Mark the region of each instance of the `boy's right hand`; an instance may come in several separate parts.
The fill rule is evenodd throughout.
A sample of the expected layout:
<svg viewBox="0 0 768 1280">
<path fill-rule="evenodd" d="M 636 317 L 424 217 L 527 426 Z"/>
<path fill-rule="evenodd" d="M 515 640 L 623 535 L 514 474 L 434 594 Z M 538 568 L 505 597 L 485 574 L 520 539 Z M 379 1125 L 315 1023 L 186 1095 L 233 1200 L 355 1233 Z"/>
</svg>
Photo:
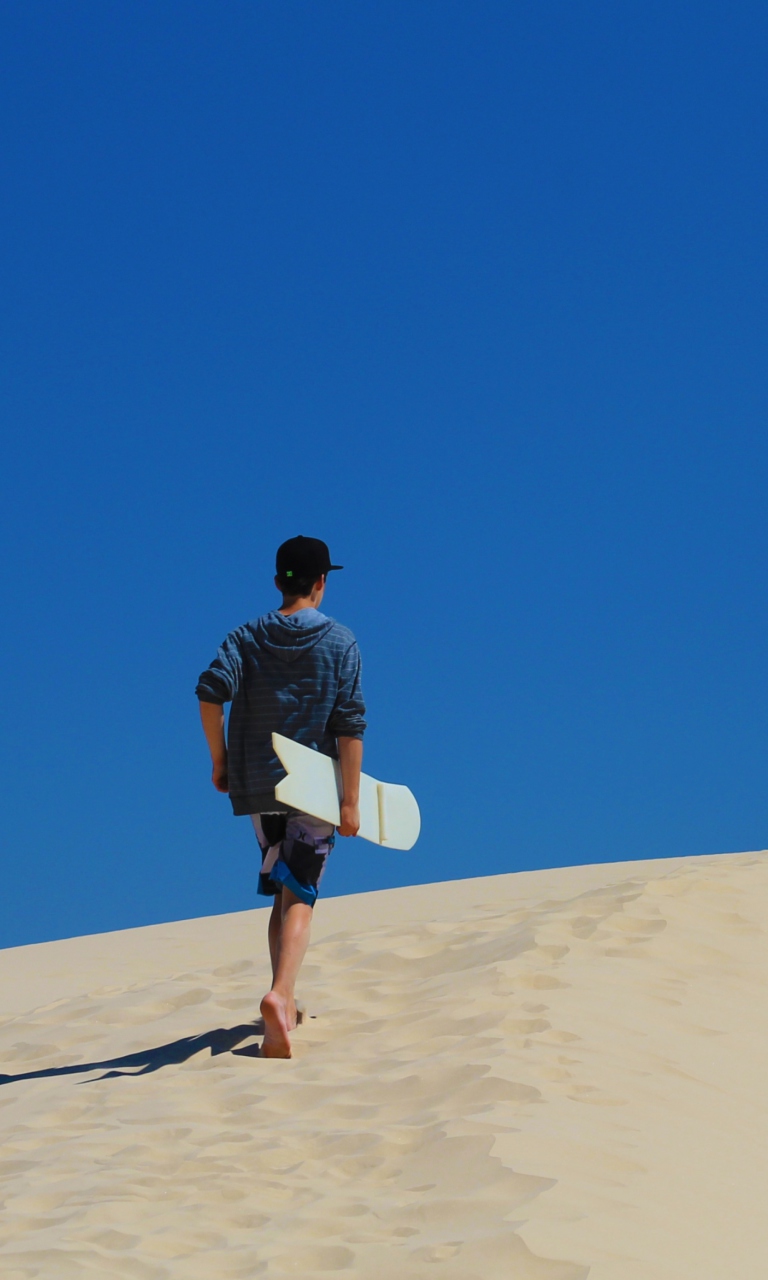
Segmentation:
<svg viewBox="0 0 768 1280">
<path fill-rule="evenodd" d="M 363 747 L 362 740 L 343 736 L 337 739 L 342 779 L 342 799 L 340 807 L 340 822 L 337 829 L 341 836 L 356 836 L 360 826 L 359 795 Z"/>
<path fill-rule="evenodd" d="M 339 834 L 343 836 L 356 836 L 359 830 L 360 822 L 359 804 L 346 802 L 342 802 L 340 812 L 341 821 L 338 828 Z"/>
<path fill-rule="evenodd" d="M 217 791 L 224 793 L 228 793 L 228 764 L 225 759 L 224 761 L 214 765 L 213 769 L 212 778 L 213 784 Z"/>
</svg>

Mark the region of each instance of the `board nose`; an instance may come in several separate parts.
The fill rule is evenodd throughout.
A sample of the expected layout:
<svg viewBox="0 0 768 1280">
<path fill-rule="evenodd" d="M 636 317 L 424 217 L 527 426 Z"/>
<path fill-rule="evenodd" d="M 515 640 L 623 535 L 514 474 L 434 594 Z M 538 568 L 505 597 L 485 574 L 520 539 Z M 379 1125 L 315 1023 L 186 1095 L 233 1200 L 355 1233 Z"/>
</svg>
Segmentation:
<svg viewBox="0 0 768 1280">
<path fill-rule="evenodd" d="M 380 843 L 390 848 L 406 851 L 413 847 L 419 837 L 421 825 L 420 811 L 416 799 L 408 787 L 399 784 L 377 783 L 377 795 L 379 818 Z"/>
</svg>

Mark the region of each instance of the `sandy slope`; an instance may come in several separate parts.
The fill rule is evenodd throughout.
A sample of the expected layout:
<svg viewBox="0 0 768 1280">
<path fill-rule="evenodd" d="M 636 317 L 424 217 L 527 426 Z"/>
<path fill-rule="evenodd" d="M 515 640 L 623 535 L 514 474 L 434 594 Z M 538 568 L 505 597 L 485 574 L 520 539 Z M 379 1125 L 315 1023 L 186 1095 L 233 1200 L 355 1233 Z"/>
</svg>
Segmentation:
<svg viewBox="0 0 768 1280">
<path fill-rule="evenodd" d="M 263 912 L 252 912 L 0 952 L 3 1006 L 0 1040 L 1 1193 L 0 1272 L 4 1280 L 95 1275 L 136 1280 L 344 1274 L 369 1280 L 688 1280 L 762 1276 L 768 1269 L 768 1108 L 768 963 L 768 857 L 746 854 L 527 873 L 321 902 L 302 992 L 310 1013 L 290 1063 L 263 1061 L 247 1051 L 258 1044 L 252 1023 L 264 985 Z"/>
</svg>

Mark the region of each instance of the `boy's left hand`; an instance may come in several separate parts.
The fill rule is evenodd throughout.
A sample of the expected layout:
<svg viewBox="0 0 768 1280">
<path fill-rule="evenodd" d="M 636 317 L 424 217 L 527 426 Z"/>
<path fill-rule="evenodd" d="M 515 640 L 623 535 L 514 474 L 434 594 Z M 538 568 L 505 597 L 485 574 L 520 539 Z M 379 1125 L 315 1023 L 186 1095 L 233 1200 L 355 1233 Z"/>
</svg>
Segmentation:
<svg viewBox="0 0 768 1280">
<path fill-rule="evenodd" d="M 354 804 L 342 801 L 340 815 L 341 821 L 337 829 L 341 836 L 356 836 L 359 830 L 360 822 L 359 804 Z"/>
</svg>

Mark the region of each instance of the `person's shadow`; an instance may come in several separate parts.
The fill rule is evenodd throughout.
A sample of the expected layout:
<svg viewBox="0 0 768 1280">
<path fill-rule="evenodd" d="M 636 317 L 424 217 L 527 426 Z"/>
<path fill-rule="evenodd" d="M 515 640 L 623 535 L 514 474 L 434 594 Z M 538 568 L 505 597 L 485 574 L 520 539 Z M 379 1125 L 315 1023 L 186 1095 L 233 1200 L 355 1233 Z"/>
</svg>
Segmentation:
<svg viewBox="0 0 768 1280">
<path fill-rule="evenodd" d="M 258 1044 L 237 1048 L 244 1040 L 264 1034 L 263 1020 L 259 1019 L 251 1023 L 228 1028 L 220 1028 L 195 1036 L 188 1036 L 170 1043 L 107 1060 L 35 1070 L 16 1074 L 0 1074 L 0 1085 L 26 1080 L 56 1077 L 107 1069 L 103 1075 L 96 1078 L 102 1080 L 123 1075 L 141 1075 L 153 1072 L 165 1066 L 182 1063 L 201 1051 L 210 1048 L 212 1056 L 228 1052 L 246 1056 L 260 1056 Z"/>
</svg>

